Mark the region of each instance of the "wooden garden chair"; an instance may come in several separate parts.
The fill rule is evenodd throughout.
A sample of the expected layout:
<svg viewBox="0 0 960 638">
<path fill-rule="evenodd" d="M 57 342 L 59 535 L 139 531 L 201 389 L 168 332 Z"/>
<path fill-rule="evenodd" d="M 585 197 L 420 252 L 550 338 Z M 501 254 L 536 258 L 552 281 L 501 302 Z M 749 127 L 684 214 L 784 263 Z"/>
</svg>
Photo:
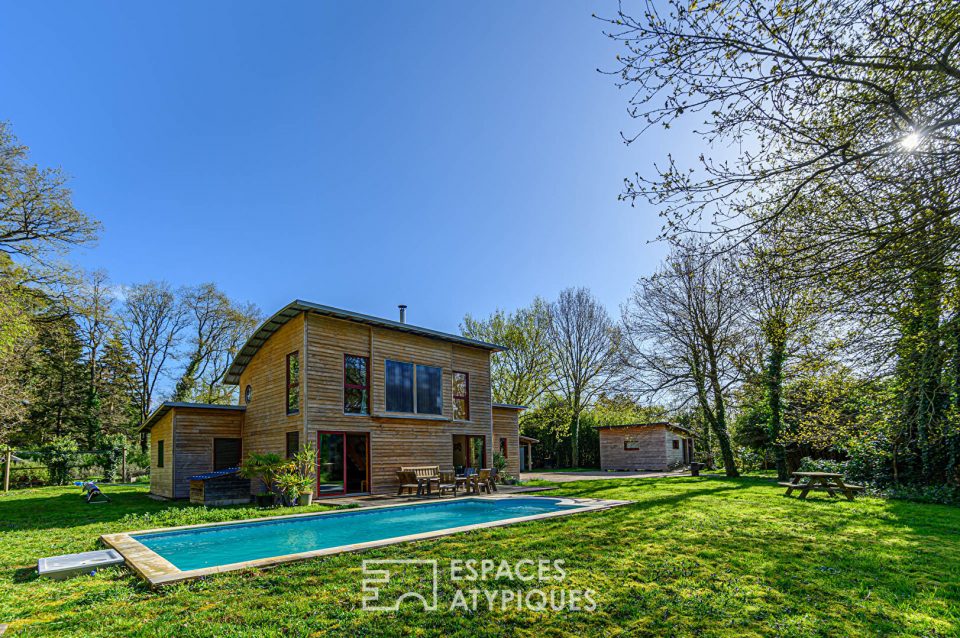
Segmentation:
<svg viewBox="0 0 960 638">
<path fill-rule="evenodd" d="M 440 471 L 439 476 L 439 482 L 437 487 L 439 499 L 445 492 L 451 492 L 455 497 L 457 492 L 458 486 L 456 475 L 454 471 Z"/>
<path fill-rule="evenodd" d="M 402 470 L 397 472 L 397 476 L 399 483 L 398 496 L 402 495 L 405 489 L 411 494 L 415 491 L 419 496 L 420 484 L 417 480 L 415 473 Z"/>
</svg>

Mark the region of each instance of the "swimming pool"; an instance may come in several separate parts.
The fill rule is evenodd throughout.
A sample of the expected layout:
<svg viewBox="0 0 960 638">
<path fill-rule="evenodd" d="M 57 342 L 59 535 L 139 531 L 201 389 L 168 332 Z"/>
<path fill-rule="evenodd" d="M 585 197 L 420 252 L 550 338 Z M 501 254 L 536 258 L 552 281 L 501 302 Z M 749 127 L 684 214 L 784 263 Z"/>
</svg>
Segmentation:
<svg viewBox="0 0 960 638">
<path fill-rule="evenodd" d="M 502 496 L 461 498 L 456 500 L 372 507 L 354 510 L 282 516 L 236 522 L 198 525 L 103 536 L 104 542 L 120 552 L 130 566 L 154 585 L 248 567 L 261 567 L 318 556 L 446 535 L 459 532 L 608 508 L 625 502 L 537 497 Z"/>
</svg>

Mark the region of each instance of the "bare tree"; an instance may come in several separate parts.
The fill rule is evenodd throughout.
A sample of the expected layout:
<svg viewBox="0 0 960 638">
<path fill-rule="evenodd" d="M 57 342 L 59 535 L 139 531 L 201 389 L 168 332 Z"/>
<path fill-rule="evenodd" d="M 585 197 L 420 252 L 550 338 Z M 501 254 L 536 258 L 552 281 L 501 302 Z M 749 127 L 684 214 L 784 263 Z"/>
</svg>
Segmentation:
<svg viewBox="0 0 960 638">
<path fill-rule="evenodd" d="M 622 333 L 623 377 L 636 392 L 652 397 L 672 397 L 679 407 L 697 406 L 718 442 L 727 475 L 738 476 L 727 427 L 728 395 L 739 379 L 738 361 L 742 354 L 742 297 L 739 284 L 729 259 L 704 259 L 701 245 L 687 244 L 673 250 L 663 267 L 653 275 L 639 280 L 631 297 L 622 309 Z"/>
<path fill-rule="evenodd" d="M 112 310 L 113 296 L 107 273 L 101 269 L 87 274 L 78 289 L 72 297 L 72 304 L 84 346 L 86 363 L 88 367 L 89 390 L 96 393 L 99 383 L 98 374 L 99 368 L 98 363 L 105 343 L 108 338 L 114 322 Z"/>
<path fill-rule="evenodd" d="M 196 400 L 207 403 L 229 402 L 236 390 L 221 385 L 222 378 L 236 353 L 258 324 L 262 315 L 255 305 L 236 305 L 211 282 L 184 291 L 183 303 L 190 319 L 193 332 L 189 342 L 189 357 L 174 392 L 174 400 Z"/>
<path fill-rule="evenodd" d="M 508 313 L 498 310 L 486 319 L 475 319 L 467 314 L 460 329 L 464 336 L 506 346 L 508 350 L 494 354 L 491 364 L 491 384 L 494 401 L 518 405 L 533 405 L 552 386 L 550 341 L 548 336 L 549 322 L 548 303 L 537 297 L 530 306 Z"/>
<path fill-rule="evenodd" d="M 136 394 L 140 409 L 141 421 L 145 420 L 150 411 L 158 381 L 176 355 L 176 349 L 180 341 L 181 333 L 188 323 L 189 317 L 168 284 L 164 282 L 150 282 L 133 286 L 126 293 L 122 323 L 123 342 L 133 359 L 137 370 L 138 384 Z"/>
<path fill-rule="evenodd" d="M 562 291 L 557 301 L 551 304 L 549 310 L 548 336 L 550 340 L 556 385 L 562 393 L 572 412 L 572 465 L 577 468 L 579 461 L 579 444 L 578 439 L 582 412 L 611 381 L 617 361 L 617 331 L 603 305 L 585 288 L 569 288 Z"/>
</svg>

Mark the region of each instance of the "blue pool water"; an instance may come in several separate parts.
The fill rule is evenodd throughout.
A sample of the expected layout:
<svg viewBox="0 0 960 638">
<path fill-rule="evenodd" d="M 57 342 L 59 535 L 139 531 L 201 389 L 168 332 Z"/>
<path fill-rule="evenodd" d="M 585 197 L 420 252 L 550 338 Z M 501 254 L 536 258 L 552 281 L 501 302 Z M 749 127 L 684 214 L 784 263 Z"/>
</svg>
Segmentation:
<svg viewBox="0 0 960 638">
<path fill-rule="evenodd" d="M 471 499 L 407 505 L 382 509 L 360 510 L 320 515 L 224 525 L 212 527 L 134 535 L 135 539 L 183 571 L 379 540 L 464 526 L 505 520 L 564 510 L 579 509 L 583 506 L 561 504 L 559 499 L 529 497 L 491 500 Z"/>
</svg>

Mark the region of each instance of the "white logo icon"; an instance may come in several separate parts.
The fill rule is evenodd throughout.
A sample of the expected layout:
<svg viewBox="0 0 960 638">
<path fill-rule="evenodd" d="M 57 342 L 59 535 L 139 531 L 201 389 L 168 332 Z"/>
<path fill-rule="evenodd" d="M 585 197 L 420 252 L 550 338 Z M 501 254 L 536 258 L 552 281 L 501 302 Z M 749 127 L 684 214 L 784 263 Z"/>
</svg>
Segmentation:
<svg viewBox="0 0 960 638">
<path fill-rule="evenodd" d="M 425 611 L 436 611 L 438 606 L 438 560 L 404 559 L 366 559 L 361 563 L 364 576 L 362 583 L 362 609 L 372 611 L 398 611 L 404 600 L 420 600 Z M 428 582 L 432 585 L 428 591 L 405 591 L 389 604 L 380 598 L 380 587 L 389 583 L 393 574 L 397 572 L 409 573 L 412 569 L 425 576 L 429 575 L 429 579 L 425 578 L 421 579 L 424 588 L 428 588 Z M 397 568 L 391 570 L 389 566 Z"/>
</svg>

